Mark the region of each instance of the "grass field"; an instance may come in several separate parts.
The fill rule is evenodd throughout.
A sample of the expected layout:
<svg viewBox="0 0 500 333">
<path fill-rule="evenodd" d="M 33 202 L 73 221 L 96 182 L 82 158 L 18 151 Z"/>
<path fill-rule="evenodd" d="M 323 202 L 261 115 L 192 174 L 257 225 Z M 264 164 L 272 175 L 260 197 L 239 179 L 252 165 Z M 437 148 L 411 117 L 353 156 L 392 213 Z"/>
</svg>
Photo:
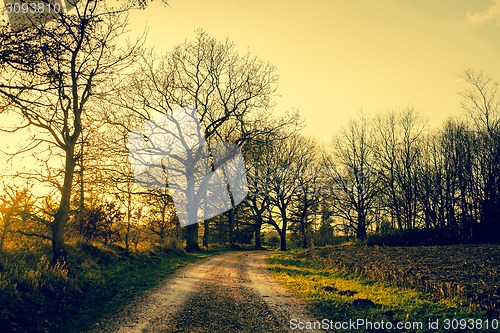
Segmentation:
<svg viewBox="0 0 500 333">
<path fill-rule="evenodd" d="M 499 275 L 500 245 L 464 245 L 437 247 L 372 247 L 351 245 L 293 251 L 273 254 L 269 260 L 269 264 L 278 280 L 311 304 L 318 318 L 326 318 L 339 321 L 362 318 L 374 321 L 407 322 L 422 322 L 422 328 L 413 328 L 402 331 L 411 332 L 448 332 L 453 331 L 452 327 L 444 328 L 445 323 L 456 324 L 457 332 L 495 331 L 491 326 L 499 323 Z M 429 320 L 439 320 L 439 329 L 429 329 Z M 365 329 L 366 332 L 384 332 L 384 330 Z M 484 327 L 490 324 L 490 329 Z"/>
</svg>

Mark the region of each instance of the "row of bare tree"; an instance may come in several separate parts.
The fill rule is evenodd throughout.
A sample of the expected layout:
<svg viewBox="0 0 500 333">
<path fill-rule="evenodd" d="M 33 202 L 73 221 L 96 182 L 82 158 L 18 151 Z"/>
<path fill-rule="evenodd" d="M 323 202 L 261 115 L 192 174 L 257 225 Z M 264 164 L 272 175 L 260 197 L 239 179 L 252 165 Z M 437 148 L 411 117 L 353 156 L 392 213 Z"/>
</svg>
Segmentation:
<svg viewBox="0 0 500 333">
<path fill-rule="evenodd" d="M 44 194 L 35 194 L 35 202 L 22 210 L 23 220 L 44 227 L 28 234 L 52 240 L 54 264 L 66 262 L 66 233 L 71 228 L 87 238 L 103 237 L 105 242 L 112 241 L 115 234 L 110 226 L 121 220 L 127 221 L 123 232 L 125 245 L 129 249 L 134 224 L 147 225 L 164 242 L 169 230 L 177 234 L 171 195 L 167 187 L 157 190 L 137 188 L 128 162 L 129 152 L 126 144 L 129 133 L 156 116 L 186 105 L 197 109 L 207 142 L 228 141 L 243 146 L 248 142 L 271 136 L 283 127 L 294 127 L 297 116 L 274 117 L 270 112 L 278 78 L 274 66 L 248 54 L 239 54 L 231 41 L 220 42 L 198 30 L 195 39 L 179 45 L 166 54 L 158 54 L 142 47 L 142 39 L 125 44 L 128 12 L 145 6 L 145 2 L 126 1 L 113 7 L 105 1 L 79 1 L 71 11 L 58 13 L 58 17 L 46 22 L 34 22 L 21 30 L 11 29 L 8 23 L 1 26 L 0 51 L 1 80 L 0 85 L 0 112 L 15 121 L 3 127 L 3 131 L 23 133 L 28 139 L 25 145 L 11 154 L 11 161 L 28 153 L 34 166 L 22 171 L 14 168 L 6 183 L 24 179 L 30 188 L 35 183 L 45 183 Z M 198 224 L 186 227 L 187 250 L 198 249 Z M 6 235 L 9 228 L 6 223 L 4 229 Z M 17 232 L 27 232 L 18 227 Z"/>
<path fill-rule="evenodd" d="M 461 93 L 464 116 L 449 120 L 440 128 L 432 128 L 411 108 L 398 112 L 390 112 L 369 118 L 362 114 L 347 124 L 334 138 L 331 144 L 324 147 L 297 134 L 291 135 L 283 140 L 252 148 L 247 158 L 250 183 L 253 192 L 247 202 L 257 227 L 264 222 L 272 225 L 281 236 L 281 248 L 286 249 L 286 230 L 290 224 L 299 232 L 304 247 L 308 246 L 307 235 L 310 228 L 330 223 L 342 234 L 352 235 L 365 240 L 368 231 L 383 233 L 393 230 L 444 229 L 459 241 L 497 241 L 500 234 L 500 223 L 497 217 L 500 212 L 500 158 L 500 110 L 497 95 L 498 83 L 484 74 L 466 70 L 463 77 L 467 87 Z"/>
<path fill-rule="evenodd" d="M 482 74 L 469 71 L 464 74 L 469 88 L 462 93 L 467 120 L 449 120 L 442 129 L 430 130 L 412 109 L 368 119 L 363 115 L 349 123 L 326 148 L 299 134 L 301 123 L 297 112 L 279 116 L 272 113 L 277 76 L 275 67 L 247 53 L 241 55 L 231 41 L 219 41 L 200 30 L 194 37 L 162 55 L 142 47 L 142 39 L 126 44 L 123 40 L 127 27 L 127 14 L 144 2 L 125 1 L 118 7 L 109 7 L 105 1 L 79 1 L 72 11 L 60 14 L 56 19 L 18 31 L 9 30 L 9 24 L 2 24 L 0 34 L 0 113 L 14 121 L 3 125 L 3 131 L 23 133 L 29 140 L 10 156 L 13 162 L 21 156 L 31 155 L 29 168 L 12 168 L 1 202 L 2 226 L 0 250 L 10 232 L 51 240 L 54 264 L 66 262 L 66 240 L 68 232 L 90 239 L 102 239 L 104 243 L 122 242 L 127 251 L 149 237 L 161 246 L 175 246 L 184 234 L 187 250 L 199 249 L 199 223 L 180 230 L 169 188 L 146 189 L 136 186 L 130 165 L 127 139 L 130 133 L 156 116 L 184 106 L 196 107 L 207 143 L 232 142 L 241 147 L 245 158 L 250 193 L 244 203 L 214 219 L 203 221 L 203 246 L 222 239 L 235 245 L 241 232 L 254 234 L 256 246 L 261 246 L 261 230 L 265 224 L 277 231 L 284 251 L 290 230 L 300 237 L 302 246 L 308 247 L 312 230 L 333 225 L 338 231 L 364 239 L 370 230 L 431 228 L 454 227 L 469 239 L 479 232 L 491 235 L 498 231 L 498 215 L 500 208 L 500 137 L 497 83 Z M 20 179 L 27 187 L 44 184 L 42 192 L 18 190 Z"/>
<path fill-rule="evenodd" d="M 430 130 L 411 108 L 398 114 L 390 113 L 369 121 L 362 117 L 357 123 L 353 123 L 335 144 L 336 155 L 342 165 L 348 166 L 354 186 L 348 197 L 356 208 L 355 228 L 358 238 L 366 237 L 366 227 L 375 222 L 375 229 L 390 228 L 404 230 L 419 228 L 448 228 L 456 230 L 464 240 L 480 239 L 489 240 L 497 239 L 499 228 L 497 216 L 500 208 L 498 197 L 500 193 L 498 168 L 500 164 L 499 153 L 500 134 L 499 130 L 500 110 L 497 95 L 498 83 L 481 73 L 466 71 L 463 78 L 468 87 L 461 93 L 464 116 L 448 120 L 441 128 Z M 341 209 L 346 220 L 352 220 L 349 216 L 349 204 L 347 209 Z"/>
</svg>

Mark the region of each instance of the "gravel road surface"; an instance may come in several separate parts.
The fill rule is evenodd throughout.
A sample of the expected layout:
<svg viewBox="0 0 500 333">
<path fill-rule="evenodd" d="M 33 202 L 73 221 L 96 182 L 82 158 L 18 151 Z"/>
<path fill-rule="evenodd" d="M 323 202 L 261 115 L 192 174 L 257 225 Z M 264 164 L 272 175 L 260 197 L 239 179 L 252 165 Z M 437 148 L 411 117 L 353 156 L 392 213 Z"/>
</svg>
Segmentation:
<svg viewBox="0 0 500 333">
<path fill-rule="evenodd" d="M 183 268 L 163 284 L 145 294 L 142 298 L 127 306 L 119 313 L 96 325 L 91 333 L 110 332 L 126 333 L 139 332 L 176 332 L 197 333 L 270 332 L 298 332 L 290 329 L 290 319 L 296 319 L 304 322 L 314 320 L 307 310 L 303 302 L 288 291 L 274 279 L 265 265 L 265 258 L 271 253 L 264 251 L 253 252 L 233 252 L 211 257 Z"/>
</svg>

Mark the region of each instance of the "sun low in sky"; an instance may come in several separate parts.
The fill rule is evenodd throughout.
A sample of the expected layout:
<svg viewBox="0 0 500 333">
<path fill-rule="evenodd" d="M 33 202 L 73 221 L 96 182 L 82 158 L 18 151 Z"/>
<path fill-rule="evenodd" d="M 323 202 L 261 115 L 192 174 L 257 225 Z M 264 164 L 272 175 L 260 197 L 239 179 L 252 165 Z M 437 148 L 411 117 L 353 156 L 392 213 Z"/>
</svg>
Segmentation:
<svg viewBox="0 0 500 333">
<path fill-rule="evenodd" d="M 194 31 L 199 28 L 220 39 L 230 38 L 243 53 L 247 51 L 275 65 L 280 76 L 277 109 L 283 111 L 292 108 L 298 108 L 308 125 L 303 132 L 321 141 L 332 136 L 337 129 L 361 110 L 367 114 L 402 109 L 411 105 L 430 121 L 430 125 L 439 125 L 444 119 L 461 113 L 459 91 L 465 88 L 460 76 L 468 68 L 480 70 L 500 81 L 500 0 L 479 0 L 475 1 L 455 0 L 418 0 L 342 1 L 320 0 L 307 2 L 295 0 L 231 0 L 171 0 L 169 6 L 162 6 L 158 1 L 144 11 L 131 13 L 132 31 L 140 34 L 146 25 L 149 31 L 147 44 L 159 50 L 169 51 L 176 44 L 195 37 Z"/>
</svg>

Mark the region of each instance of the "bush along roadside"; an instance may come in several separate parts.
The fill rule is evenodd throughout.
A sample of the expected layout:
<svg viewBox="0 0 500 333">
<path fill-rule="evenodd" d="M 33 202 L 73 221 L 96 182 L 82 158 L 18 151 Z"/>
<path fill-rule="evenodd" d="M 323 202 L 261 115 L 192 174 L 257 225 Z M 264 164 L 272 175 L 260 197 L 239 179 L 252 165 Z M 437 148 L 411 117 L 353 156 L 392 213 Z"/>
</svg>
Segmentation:
<svg viewBox="0 0 500 333">
<path fill-rule="evenodd" d="M 207 252 L 188 254 L 183 251 L 160 251 L 136 253 L 127 256 L 118 249 L 85 243 L 68 247 L 69 258 L 68 269 L 60 267 L 50 267 L 50 251 L 48 247 L 33 251 L 17 251 L 13 253 L 0 253 L 0 327 L 2 332 L 82 332 L 107 315 L 111 314 L 147 290 L 159 284 L 179 269 L 188 264 L 211 254 Z"/>
</svg>

